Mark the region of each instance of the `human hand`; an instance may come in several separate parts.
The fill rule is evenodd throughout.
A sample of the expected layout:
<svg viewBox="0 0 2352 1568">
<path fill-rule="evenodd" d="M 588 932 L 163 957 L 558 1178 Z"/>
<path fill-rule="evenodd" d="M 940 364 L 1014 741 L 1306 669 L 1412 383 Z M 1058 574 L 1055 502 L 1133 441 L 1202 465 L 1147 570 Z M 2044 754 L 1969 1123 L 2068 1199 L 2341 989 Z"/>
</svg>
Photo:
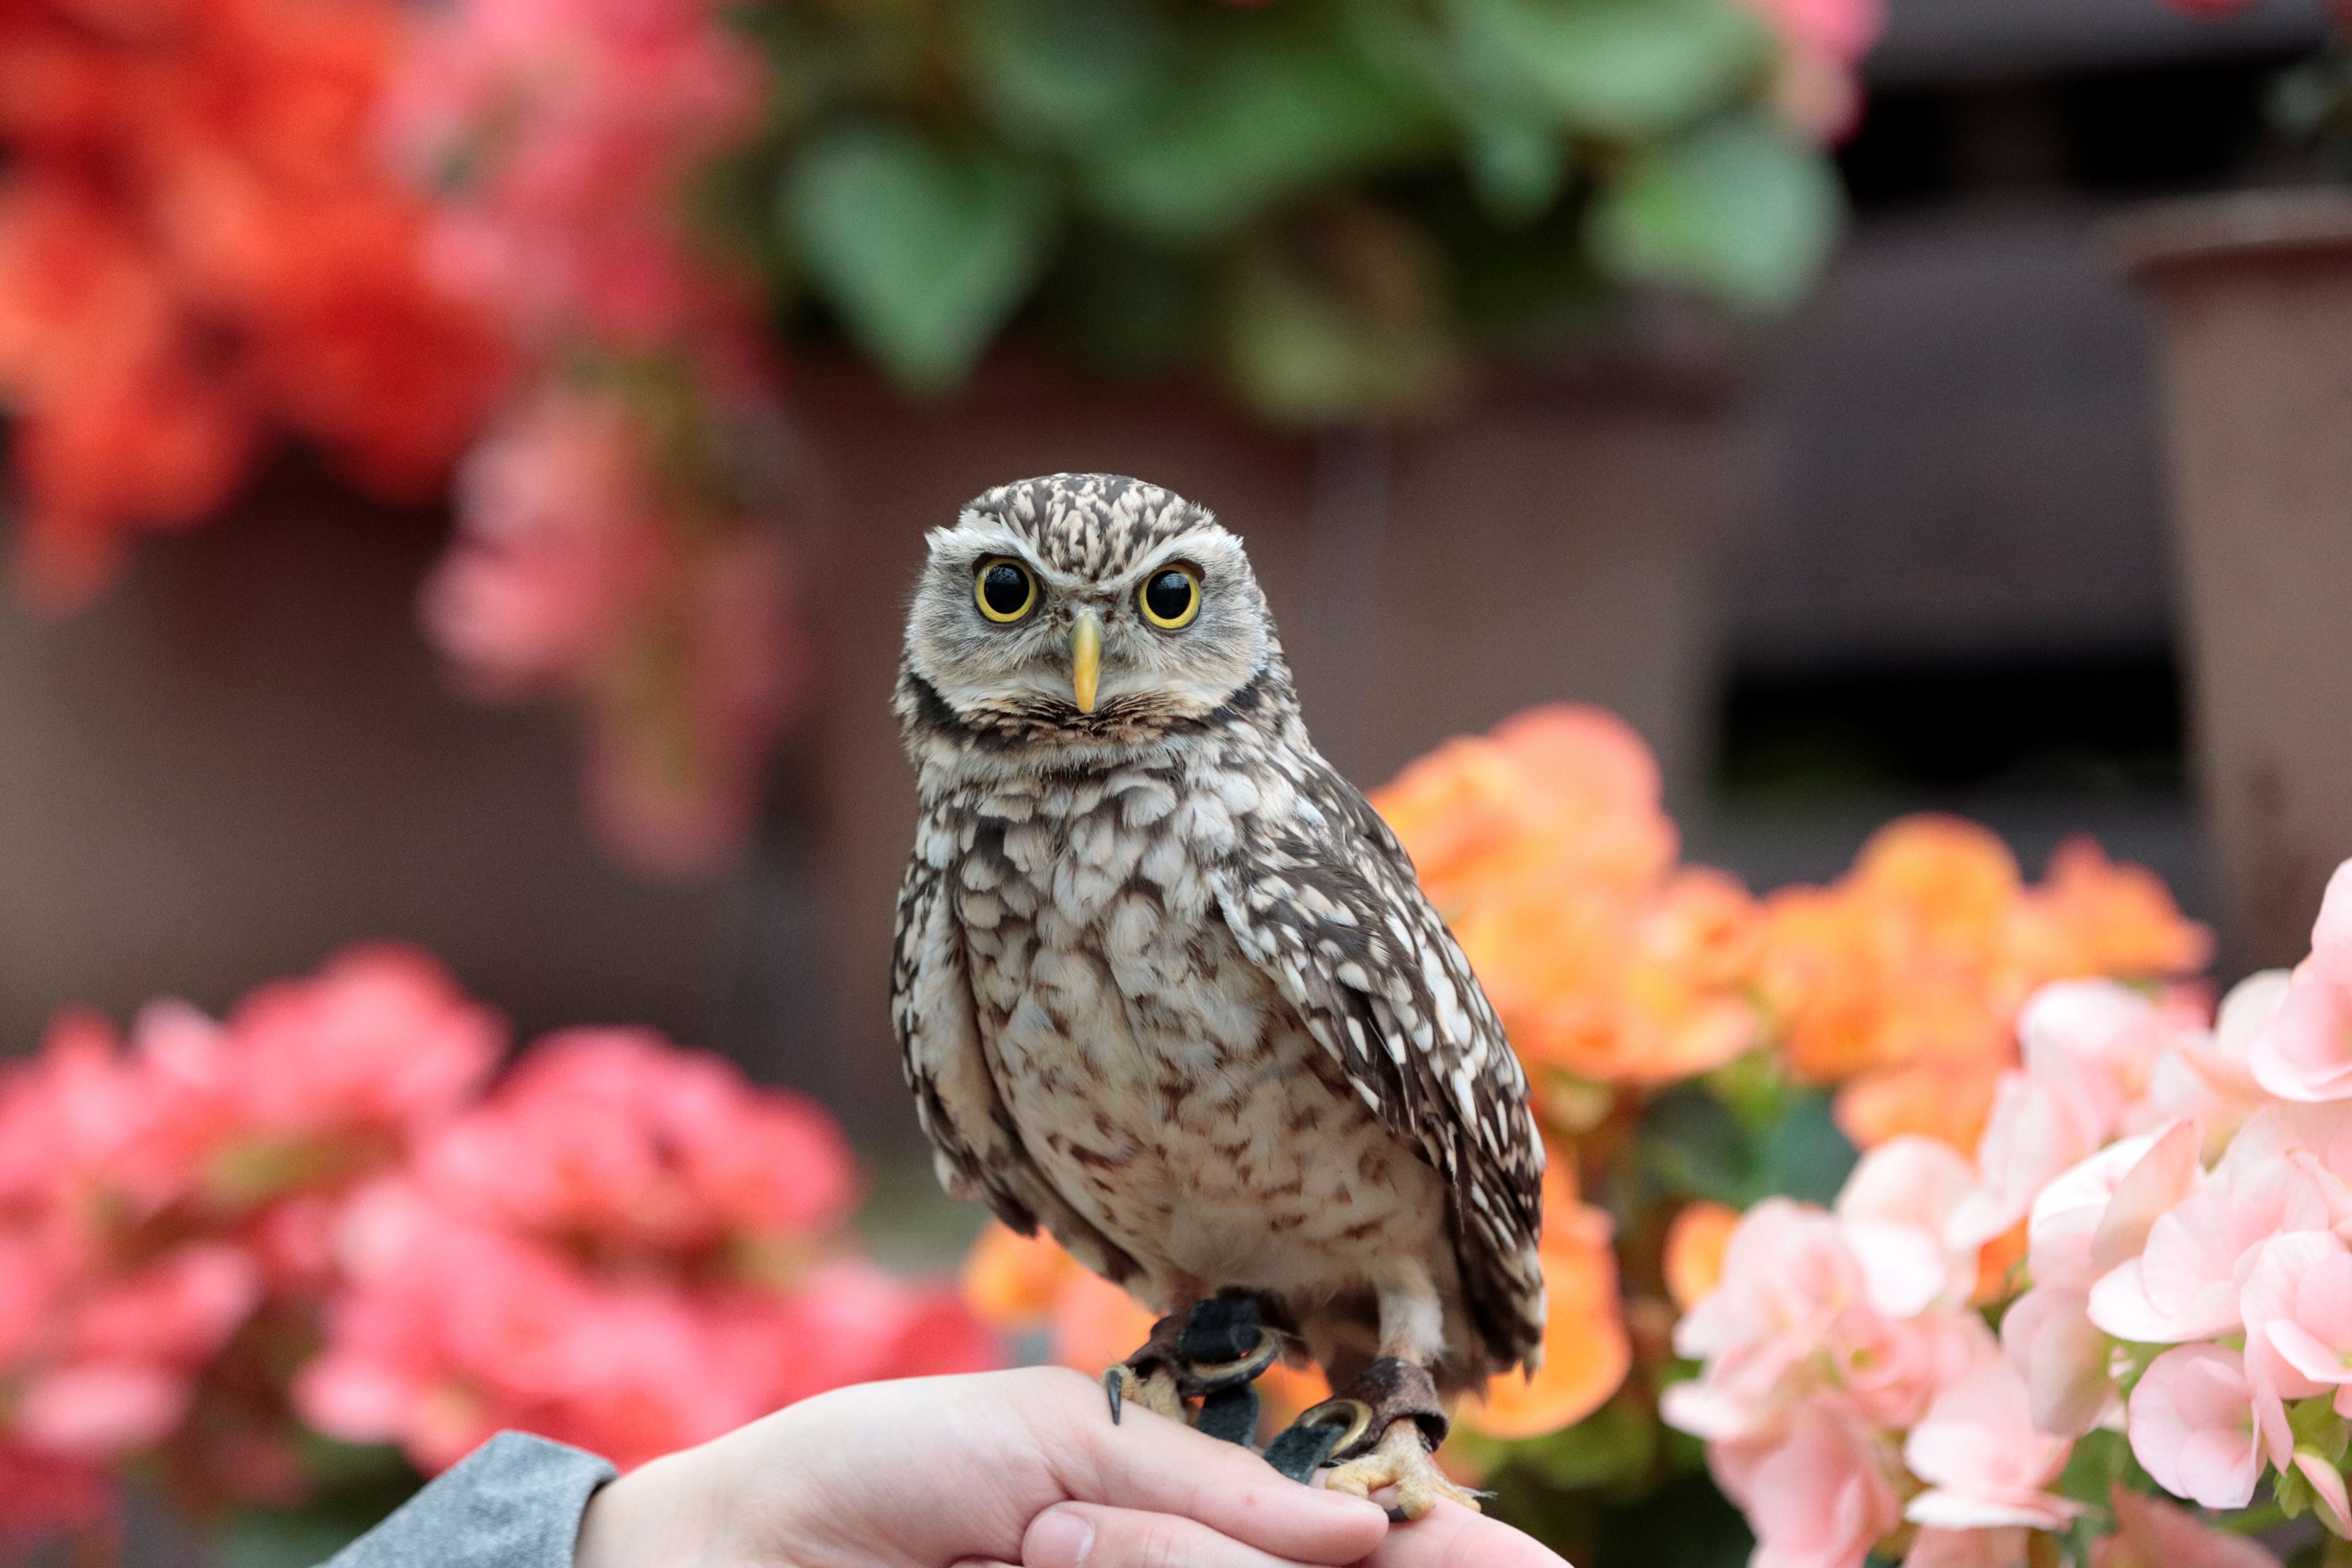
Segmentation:
<svg viewBox="0 0 2352 1568">
<path fill-rule="evenodd" d="M 583 1519 L 574 1568 L 1331 1568 L 1370 1560 L 1374 1568 L 1543 1568 L 1548 1553 L 1518 1563 L 1448 1546 L 1461 1528 L 1438 1515 L 1390 1535 L 1384 1510 L 1362 1500 L 1292 1484 L 1246 1452 L 1130 1405 L 1121 1426 L 1111 1425 L 1102 1388 L 1074 1372 L 1044 1369 L 865 1384 L 811 1398 L 701 1447 L 654 1461 L 601 1489 Z M 1382 1542 L 1451 1525 L 1436 1556 L 1415 1547 L 1392 1556 Z"/>
<path fill-rule="evenodd" d="M 1409 1524 L 1393 1529 L 1361 1568 L 1570 1568 L 1564 1560 L 1519 1531 L 1450 1501 L 1441 1500 L 1429 1513 Z"/>
</svg>

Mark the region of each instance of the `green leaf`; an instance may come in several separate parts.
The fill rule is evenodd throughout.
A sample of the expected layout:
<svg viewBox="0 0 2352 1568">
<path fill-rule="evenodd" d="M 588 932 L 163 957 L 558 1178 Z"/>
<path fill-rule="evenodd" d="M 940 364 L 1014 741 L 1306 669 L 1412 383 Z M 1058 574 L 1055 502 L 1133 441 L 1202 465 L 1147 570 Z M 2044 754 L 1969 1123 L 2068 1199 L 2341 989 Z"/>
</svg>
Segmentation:
<svg viewBox="0 0 2352 1568">
<path fill-rule="evenodd" d="M 1079 179 L 1089 201 L 1105 216 L 1150 237 L 1181 245 L 1199 244 L 1233 231 L 1297 193 L 1335 183 L 1422 147 L 1439 145 L 1445 131 L 1440 104 L 1410 92 L 1352 49 L 1315 37 L 1270 37 L 1237 40 L 1128 135 L 1105 140 L 1083 159 Z"/>
<path fill-rule="evenodd" d="M 1115 374 L 1145 374 L 1167 370 L 1201 352 L 1213 300 L 1207 270 L 1200 257 L 1140 245 L 1123 234 L 1097 225 L 1076 228 L 1060 247 L 1040 299 L 1058 333 L 1074 355 L 1094 367 Z"/>
<path fill-rule="evenodd" d="M 1830 1095 L 1817 1091 L 1793 1090 L 1785 1097 L 1781 1113 L 1761 1138 L 1761 1163 L 1765 1180 L 1773 1191 L 1800 1201 L 1832 1205 L 1859 1160 L 1859 1152 L 1834 1122 Z"/>
<path fill-rule="evenodd" d="M 1769 1106 L 1748 1106 L 1745 1120 L 1706 1087 L 1686 1084 L 1660 1096 L 1646 1108 L 1637 1131 L 1638 1156 L 1654 1181 L 1672 1198 L 1705 1198 L 1743 1208 L 1775 1194 L 1825 1205 L 1832 1202 L 1859 1155 L 1834 1123 L 1826 1092 L 1791 1087 L 1779 1089 Z"/>
<path fill-rule="evenodd" d="M 1746 114 L 1712 122 L 1692 133 L 1637 155 L 1599 201 L 1591 218 L 1597 259 L 1622 280 L 1667 282 L 1696 289 L 1742 312 L 1765 316 L 1788 310 L 1802 298 L 1826 260 L 1843 221 L 1843 197 L 1822 155 L 1760 116 Z"/>
<path fill-rule="evenodd" d="M 1684 1085 L 1662 1094 L 1646 1107 L 1637 1131 L 1637 1144 L 1642 1163 L 1669 1194 L 1677 1198 L 1700 1198 L 1743 1207 L 1762 1192 L 1759 1152 L 1744 1127 L 1719 1100 L 1695 1085 Z"/>
<path fill-rule="evenodd" d="M 1565 153 L 1559 135 L 1549 125 L 1535 120 L 1496 115 L 1484 118 L 1471 127 L 1465 155 L 1475 186 L 1491 213 L 1507 222 L 1531 223 L 1551 205 L 1563 185 L 1567 171 Z"/>
<path fill-rule="evenodd" d="M 1247 247 L 1235 258 L 1226 284 L 1223 359 L 1243 396 L 1261 414 L 1276 422 L 1307 426 L 1422 412 L 1456 391 L 1465 375 L 1459 345 L 1453 333 L 1435 259 L 1423 237 L 1402 220 L 1368 204 L 1337 205 L 1287 231 Z"/>
<path fill-rule="evenodd" d="M 1751 9 L 1732 0 L 1455 0 L 1454 13 L 1469 46 L 1506 61 L 1525 87 L 1576 132 L 1630 141 L 1654 137 L 1724 107 L 1741 95 L 1769 58 L 1769 34 Z"/>
<path fill-rule="evenodd" d="M 982 91 L 998 115 L 1016 131 L 1059 142 L 1077 142 L 1133 119 L 1165 92 L 1178 59 L 1177 42 L 1161 11 L 1132 0 L 982 0 L 970 17 L 972 57 Z"/>
<path fill-rule="evenodd" d="M 894 127 L 858 125 L 837 129 L 808 145 L 787 173 L 781 194 L 782 220 L 811 278 L 850 330 L 902 384 L 922 392 L 941 390 L 958 383 L 1036 281 L 1055 227 L 1055 205 L 1050 183 L 1042 174 L 997 151 L 948 152 Z"/>
<path fill-rule="evenodd" d="M 1650 1468 L 1655 1455 L 1658 1424 L 1633 1398 L 1621 1395 L 1576 1425 L 1547 1436 L 1510 1446 L 1514 1459 L 1529 1467 L 1552 1485 L 1565 1489 L 1608 1487 L 1642 1476 Z"/>
</svg>

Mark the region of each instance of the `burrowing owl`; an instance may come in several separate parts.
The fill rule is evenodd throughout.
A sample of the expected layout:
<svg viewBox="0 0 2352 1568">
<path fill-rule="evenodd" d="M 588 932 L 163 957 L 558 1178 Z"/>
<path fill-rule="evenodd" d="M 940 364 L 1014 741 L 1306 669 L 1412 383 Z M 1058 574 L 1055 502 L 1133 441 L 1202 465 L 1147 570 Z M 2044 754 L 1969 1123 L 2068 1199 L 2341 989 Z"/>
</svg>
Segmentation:
<svg viewBox="0 0 2352 1568">
<path fill-rule="evenodd" d="M 929 539 L 894 701 L 919 780 L 921 820 L 898 910 L 893 1016 L 942 1184 L 1028 1234 L 1040 1224 L 1083 1262 L 1165 1314 L 1228 1290 L 1256 1297 L 1344 1391 L 1356 1386 L 1382 1417 L 1331 1483 L 1360 1493 L 1395 1482 L 1407 1513 L 1453 1494 L 1426 1452 L 1454 1396 L 1538 1355 L 1545 1309 L 1538 1252 L 1543 1152 L 1522 1076 L 1494 1013 L 1391 831 L 1310 743 L 1268 608 L 1239 542 L 1200 506 L 1126 477 L 1060 474 L 991 489 Z"/>
</svg>

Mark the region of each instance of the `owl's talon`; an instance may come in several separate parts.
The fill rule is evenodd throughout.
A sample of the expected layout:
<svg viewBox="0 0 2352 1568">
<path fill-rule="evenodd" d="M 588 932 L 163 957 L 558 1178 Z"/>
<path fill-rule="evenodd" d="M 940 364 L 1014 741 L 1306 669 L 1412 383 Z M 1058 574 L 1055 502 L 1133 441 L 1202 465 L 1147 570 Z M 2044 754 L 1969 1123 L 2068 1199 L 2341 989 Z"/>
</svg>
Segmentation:
<svg viewBox="0 0 2352 1568">
<path fill-rule="evenodd" d="M 1120 1422 L 1124 1407 L 1131 1403 L 1173 1420 L 1190 1425 L 1192 1417 L 1178 1390 L 1176 1379 L 1165 1370 L 1156 1368 L 1147 1375 L 1139 1375 L 1131 1365 L 1120 1364 L 1107 1371 L 1103 1379 L 1115 1426 Z"/>
<path fill-rule="evenodd" d="M 1441 1499 L 1451 1500 L 1476 1512 L 1480 1508 L 1479 1494 L 1454 1483 L 1438 1466 L 1417 1420 L 1406 1416 L 1392 1422 L 1377 1445 L 1370 1451 L 1328 1471 L 1325 1483 L 1329 1489 L 1368 1500 L 1373 1492 L 1393 1486 L 1397 1500 L 1391 1511 L 1392 1520 L 1406 1521 L 1423 1517 Z"/>
</svg>

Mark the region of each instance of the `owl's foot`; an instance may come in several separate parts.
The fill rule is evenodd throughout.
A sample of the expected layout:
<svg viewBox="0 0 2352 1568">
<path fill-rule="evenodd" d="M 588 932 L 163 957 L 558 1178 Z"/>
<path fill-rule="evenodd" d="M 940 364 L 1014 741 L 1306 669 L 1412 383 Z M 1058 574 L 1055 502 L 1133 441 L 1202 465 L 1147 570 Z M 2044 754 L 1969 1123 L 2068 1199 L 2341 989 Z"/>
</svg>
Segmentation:
<svg viewBox="0 0 2352 1568">
<path fill-rule="evenodd" d="M 1108 1370 L 1103 1378 L 1114 1426 L 1120 1422 L 1124 1406 L 1131 1403 L 1173 1420 L 1189 1423 L 1192 1415 L 1178 1390 L 1175 1377 L 1164 1368 L 1156 1368 L 1140 1376 L 1131 1365 L 1122 1364 Z"/>
<path fill-rule="evenodd" d="M 1391 1517 L 1406 1521 L 1423 1517 L 1442 1499 L 1449 1499 L 1475 1511 L 1480 1506 L 1477 1494 L 1453 1482 L 1437 1465 L 1419 1421 L 1408 1416 L 1392 1422 L 1373 1449 L 1330 1470 L 1325 1483 L 1329 1489 L 1365 1499 L 1383 1488 L 1394 1486 L 1396 1499 Z"/>
<path fill-rule="evenodd" d="M 1347 1391 L 1347 1400 L 1360 1403 L 1371 1414 L 1360 1438 L 1339 1450 L 1342 1460 L 1327 1477 L 1328 1487 L 1361 1498 L 1393 1485 L 1397 1500 L 1391 1514 L 1400 1521 L 1418 1519 L 1444 1497 L 1477 1510 L 1477 1494 L 1451 1481 L 1435 1464 L 1434 1451 L 1445 1439 L 1451 1424 L 1427 1369 L 1395 1357 L 1384 1357 L 1365 1369 Z"/>
<path fill-rule="evenodd" d="M 1181 1317 L 1172 1314 L 1159 1321 L 1145 1345 L 1104 1377 L 1114 1424 L 1129 1400 L 1226 1440 L 1247 1444 L 1256 1425 L 1257 1401 L 1252 1384 L 1277 1358 L 1280 1339 L 1263 1326 L 1258 1303 L 1246 1298 L 1218 1298 L 1201 1301 Z"/>
</svg>

